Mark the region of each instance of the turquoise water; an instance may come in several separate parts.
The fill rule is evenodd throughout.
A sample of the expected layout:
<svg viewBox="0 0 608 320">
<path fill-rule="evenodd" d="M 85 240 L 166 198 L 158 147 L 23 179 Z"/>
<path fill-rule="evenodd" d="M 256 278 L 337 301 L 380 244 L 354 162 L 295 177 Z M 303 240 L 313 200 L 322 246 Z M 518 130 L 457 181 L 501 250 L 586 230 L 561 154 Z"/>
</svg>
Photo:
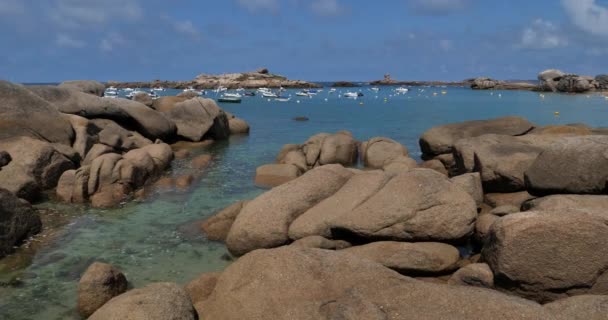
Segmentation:
<svg viewBox="0 0 608 320">
<path fill-rule="evenodd" d="M 190 192 L 165 192 L 157 194 L 142 202 L 130 202 L 115 210 L 96 210 L 83 206 L 67 206 L 51 201 L 38 206 L 52 209 L 64 215 L 65 222 L 51 232 L 37 251 L 21 249 L 19 253 L 0 262 L 0 319 L 79 319 L 75 312 L 77 281 L 82 271 L 94 260 L 106 261 L 120 267 L 135 287 L 158 281 L 173 281 L 183 284 L 202 272 L 220 270 L 230 263 L 223 245 L 205 240 L 194 221 L 201 219 L 237 200 L 254 197 L 264 191 L 253 185 L 254 167 L 272 161 L 282 145 L 288 143 L 300 143 L 315 133 L 349 130 L 361 141 L 378 135 L 390 137 L 406 145 L 414 158 L 420 155 L 417 143 L 418 137 L 430 127 L 451 122 L 519 114 L 538 124 L 586 123 L 593 126 L 606 126 L 608 122 L 608 101 L 601 95 L 577 96 L 546 94 L 542 100 L 537 93 L 512 91 L 473 91 L 463 88 L 414 88 L 406 95 L 394 96 L 390 88 L 383 88 L 378 94 L 363 86 L 364 97 L 357 99 L 338 98 L 339 92 L 330 95 L 327 89 L 312 98 L 295 97 L 296 89 L 286 92 L 295 96 L 288 102 L 269 101 L 260 97 L 245 97 L 242 104 L 222 104 L 223 108 L 248 121 L 252 128 L 250 136 L 231 137 L 229 141 L 218 143 L 209 148 L 196 151 L 192 154 L 212 153 L 214 161 Z M 175 161 L 169 175 L 177 176 L 189 171 L 189 159 Z M 309 121 L 299 123 L 290 119 L 296 116 L 307 116 Z M 176 94 L 175 90 L 164 94 Z"/>
</svg>

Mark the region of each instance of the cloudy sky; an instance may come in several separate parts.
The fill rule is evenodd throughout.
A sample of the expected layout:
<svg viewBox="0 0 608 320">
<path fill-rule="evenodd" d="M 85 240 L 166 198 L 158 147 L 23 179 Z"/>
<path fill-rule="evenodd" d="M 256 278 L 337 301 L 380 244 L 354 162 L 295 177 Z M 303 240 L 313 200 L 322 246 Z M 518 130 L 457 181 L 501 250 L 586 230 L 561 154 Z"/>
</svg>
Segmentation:
<svg viewBox="0 0 608 320">
<path fill-rule="evenodd" d="M 304 80 L 375 80 L 388 71 L 394 78 L 412 80 L 457 80 L 481 75 L 505 79 L 532 79 L 542 69 L 559 68 L 569 72 L 594 75 L 608 72 L 608 0 L 314 0 L 0 0 L 0 78 L 18 82 L 52 82 L 67 79 L 128 80 L 187 80 L 201 73 L 239 72 L 265 66 L 273 72 Z"/>
</svg>

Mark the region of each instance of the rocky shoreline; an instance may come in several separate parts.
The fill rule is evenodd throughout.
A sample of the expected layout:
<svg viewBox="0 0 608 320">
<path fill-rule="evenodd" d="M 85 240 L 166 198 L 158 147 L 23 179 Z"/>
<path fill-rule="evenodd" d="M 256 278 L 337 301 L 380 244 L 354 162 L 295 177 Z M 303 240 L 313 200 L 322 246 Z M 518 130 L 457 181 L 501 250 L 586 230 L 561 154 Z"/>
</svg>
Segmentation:
<svg viewBox="0 0 608 320">
<path fill-rule="evenodd" d="M 150 106 L 132 100 L 102 98 L 104 84 L 92 81 L 74 81 L 55 86 L 22 86 L 1 80 L 0 85 L 0 166 L 1 220 L 0 257 L 13 252 L 16 245 L 41 230 L 41 221 L 37 212 L 28 203 L 44 200 L 46 190 L 54 190 L 60 200 L 69 203 L 89 203 L 94 207 L 106 208 L 113 207 L 133 197 L 142 198 L 169 167 L 174 157 L 183 157 L 188 145 L 202 145 L 227 138 L 232 134 L 247 134 L 249 129 L 245 121 L 223 111 L 212 99 L 177 97 L 163 97 L 154 101 Z M 209 157 L 193 160 L 193 176 L 174 182 L 177 187 L 187 188 L 210 161 Z"/>
<path fill-rule="evenodd" d="M 165 81 L 161 80 L 126 82 L 108 81 L 106 85 L 118 88 L 155 88 L 160 87 L 174 89 L 184 89 L 188 88 L 201 89 L 216 89 L 221 86 L 230 89 L 244 88 L 247 89 L 256 89 L 261 87 L 272 88 L 320 88 L 320 84 L 299 80 L 291 80 L 279 75 L 271 74 L 265 67 L 252 72 L 213 75 L 205 74 L 198 75 L 195 79 L 187 81 Z"/>
<path fill-rule="evenodd" d="M 200 223 L 200 230 L 209 240 L 223 242 L 236 261 L 221 272 L 203 273 L 185 286 L 164 282 L 133 289 L 119 267 L 95 261 L 81 276 L 78 289 L 78 313 L 88 319 L 541 319 L 601 319 L 608 313 L 608 213 L 607 161 L 608 129 L 581 125 L 540 126 L 518 116 L 447 124 L 429 129 L 418 139 L 423 162 L 414 160 L 409 149 L 389 137 L 374 137 L 362 142 L 349 131 L 316 134 L 300 143 L 287 144 L 277 151 L 275 162 L 258 167 L 251 175 L 255 183 L 269 189 L 257 197 L 236 202 Z M 176 179 L 162 177 L 174 158 L 187 159 L 192 148 L 202 148 L 233 134 L 248 134 L 249 124 L 219 108 L 212 100 L 187 96 L 163 97 L 146 104 L 128 100 L 100 98 L 104 85 L 93 81 L 74 81 L 55 86 L 23 86 L 4 81 L 0 83 L 0 224 L 0 258 L 14 251 L 16 246 L 42 229 L 41 213 L 30 205 L 50 190 L 66 203 L 88 203 L 95 207 L 112 207 L 131 199 L 145 198 L 153 189 L 186 189 L 198 178 L 212 159 L 206 153 L 189 161 L 190 173 Z M 564 88 L 563 80 L 577 85 L 565 74 L 558 80 L 553 75 L 542 82 L 546 88 Z"/>
<path fill-rule="evenodd" d="M 222 272 L 204 273 L 183 287 L 170 283 L 158 283 L 124 292 L 126 280 L 116 267 L 94 264 L 84 273 L 79 286 L 79 310 L 93 319 L 117 319 L 133 317 L 164 319 L 225 319 L 468 319 L 601 319 L 606 315 L 608 298 L 606 283 L 608 229 L 605 148 L 608 130 L 580 125 L 540 127 L 518 116 L 487 120 L 469 121 L 431 128 L 420 137 L 420 147 L 426 161 L 417 164 L 405 147 L 390 138 L 378 137 L 360 143 L 349 131 L 316 134 L 301 144 L 287 144 L 279 151 L 275 163 L 262 166 L 256 172 L 256 183 L 273 188 L 251 200 L 239 201 L 204 221 L 200 227 L 210 240 L 223 241 L 237 260 Z"/>
</svg>

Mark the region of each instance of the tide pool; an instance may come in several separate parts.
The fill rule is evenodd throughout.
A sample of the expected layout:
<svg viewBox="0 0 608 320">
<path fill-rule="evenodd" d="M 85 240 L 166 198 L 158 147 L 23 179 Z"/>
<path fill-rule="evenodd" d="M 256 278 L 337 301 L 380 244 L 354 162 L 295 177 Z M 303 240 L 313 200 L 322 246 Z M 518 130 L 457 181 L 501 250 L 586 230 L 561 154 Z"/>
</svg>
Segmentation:
<svg viewBox="0 0 608 320">
<path fill-rule="evenodd" d="M 304 142 L 309 136 L 321 132 L 351 131 L 356 139 L 363 141 L 376 136 L 389 137 L 407 146 L 413 158 L 419 158 L 418 138 L 426 129 L 447 123 L 512 115 L 522 116 L 539 125 L 582 123 L 595 127 L 608 126 L 608 101 L 601 95 L 575 95 L 545 94 L 544 100 L 538 93 L 519 91 L 473 91 L 467 88 L 411 88 L 409 93 L 395 96 L 394 87 L 382 87 L 378 93 L 371 91 L 369 87 L 339 89 L 334 93 L 329 93 L 327 88 L 312 98 L 295 96 L 296 90 L 287 90 L 284 95 L 292 95 L 287 103 L 259 97 L 243 97 L 242 104 L 219 104 L 222 108 L 248 121 L 251 127 L 250 136 L 234 136 L 209 148 L 197 150 L 192 156 L 204 153 L 212 154 L 214 160 L 203 176 L 188 193 L 160 193 L 141 203 L 129 202 L 114 210 L 99 210 L 81 206 L 70 206 L 50 201 L 36 206 L 48 208 L 65 215 L 63 221 L 35 253 L 24 249 L 0 262 L 0 319 L 79 319 L 75 309 L 77 301 L 77 283 L 80 275 L 92 261 L 98 260 L 113 264 L 123 271 L 133 286 L 138 287 L 157 281 L 172 281 L 184 284 L 203 272 L 221 270 L 230 263 L 224 245 L 207 241 L 198 230 L 198 225 L 193 223 L 238 200 L 255 197 L 264 191 L 252 184 L 256 166 L 272 162 L 283 144 Z M 187 170 L 189 159 L 174 161 L 169 175 L 178 176 Z M 345 91 L 360 91 L 365 95 L 357 99 L 340 98 Z M 297 116 L 307 116 L 310 121 L 296 122 L 291 119 Z M 173 95 L 180 91 L 166 90 L 163 95 Z M 211 99 L 216 93 L 209 93 Z"/>
</svg>

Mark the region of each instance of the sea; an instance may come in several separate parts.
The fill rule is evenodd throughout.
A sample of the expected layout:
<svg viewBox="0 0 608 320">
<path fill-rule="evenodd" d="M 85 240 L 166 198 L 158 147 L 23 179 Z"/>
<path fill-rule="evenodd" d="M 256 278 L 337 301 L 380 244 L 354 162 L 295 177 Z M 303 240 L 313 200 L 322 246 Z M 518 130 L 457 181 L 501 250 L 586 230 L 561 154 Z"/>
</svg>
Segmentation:
<svg viewBox="0 0 608 320">
<path fill-rule="evenodd" d="M 338 88 L 333 93 L 328 86 L 312 97 L 296 96 L 297 89 L 289 89 L 282 94 L 291 99 L 285 102 L 256 96 L 243 98 L 241 104 L 221 103 L 222 108 L 247 121 L 252 128 L 248 136 L 233 136 L 208 148 L 194 150 L 190 159 L 175 160 L 166 175 L 178 176 L 186 171 L 191 158 L 200 154 L 212 154 L 213 162 L 188 192 L 159 192 L 142 202 L 128 202 L 115 209 L 107 210 L 94 209 L 87 206 L 61 204 L 49 196 L 49 200 L 35 205 L 49 214 L 47 230 L 12 255 L 0 261 L 0 319 L 80 319 L 76 311 L 78 279 L 92 261 L 101 261 L 113 264 L 123 271 L 132 287 L 141 287 L 153 282 L 167 281 L 185 284 L 203 272 L 221 271 L 232 262 L 223 244 L 209 241 L 200 233 L 199 221 L 238 200 L 253 198 L 266 191 L 255 186 L 253 180 L 256 166 L 273 162 L 282 145 L 290 143 L 303 143 L 308 137 L 321 132 L 351 131 L 356 139 L 362 141 L 379 136 L 389 137 L 407 146 L 411 156 L 420 161 L 419 136 L 433 126 L 475 119 L 486 119 L 512 115 L 524 117 L 539 125 L 583 123 L 596 127 L 608 126 L 608 99 L 601 94 L 571 95 L 522 91 L 474 91 L 468 88 L 452 87 L 410 87 L 407 94 L 397 94 L 396 87 L 380 87 L 378 93 L 369 86 L 353 88 Z M 342 97 L 347 91 L 363 93 L 356 99 Z M 180 90 L 166 90 L 159 95 L 176 95 Z M 293 117 L 307 117 L 309 121 L 294 121 Z M 206 97 L 214 99 L 219 95 L 209 91 Z"/>
</svg>

